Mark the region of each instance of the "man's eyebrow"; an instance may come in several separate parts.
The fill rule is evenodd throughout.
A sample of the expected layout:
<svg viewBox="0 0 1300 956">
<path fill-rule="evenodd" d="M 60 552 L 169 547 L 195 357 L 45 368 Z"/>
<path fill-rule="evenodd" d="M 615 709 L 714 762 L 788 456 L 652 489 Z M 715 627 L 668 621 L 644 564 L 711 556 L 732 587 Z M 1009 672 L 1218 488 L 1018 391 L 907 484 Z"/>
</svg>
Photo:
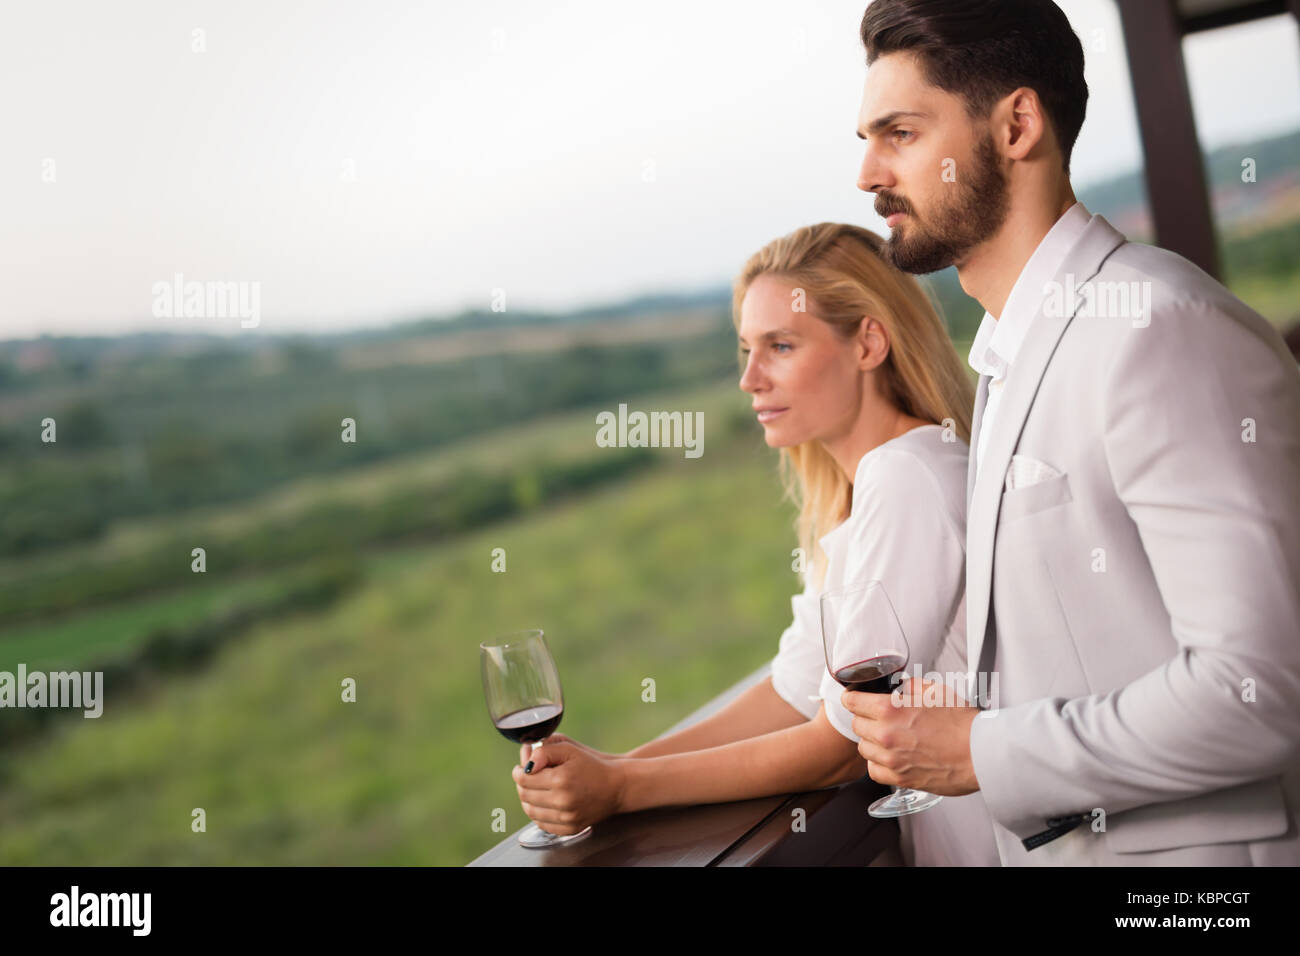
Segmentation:
<svg viewBox="0 0 1300 956">
<path fill-rule="evenodd" d="M 866 140 L 869 136 L 876 134 L 904 117 L 929 118 L 929 114 L 915 111 L 894 111 L 869 123 L 865 136 L 860 127 L 857 133 L 858 138 Z"/>
<path fill-rule="evenodd" d="M 765 333 L 758 337 L 762 340 L 768 340 L 780 337 L 798 337 L 798 334 L 788 329 L 777 329 Z M 747 344 L 743 336 L 739 338 L 740 345 Z"/>
</svg>

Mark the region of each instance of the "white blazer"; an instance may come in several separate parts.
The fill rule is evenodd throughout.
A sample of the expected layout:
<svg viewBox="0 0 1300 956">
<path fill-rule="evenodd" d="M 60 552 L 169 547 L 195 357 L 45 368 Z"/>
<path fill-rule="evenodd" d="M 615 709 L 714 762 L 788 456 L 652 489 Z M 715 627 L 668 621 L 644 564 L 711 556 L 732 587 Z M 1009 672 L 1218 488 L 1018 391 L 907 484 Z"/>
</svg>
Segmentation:
<svg viewBox="0 0 1300 956">
<path fill-rule="evenodd" d="M 1094 216 L 1030 306 L 1037 311 L 1010 371 L 980 467 L 970 469 L 967 594 L 969 662 L 999 677 L 996 716 L 977 717 L 970 732 L 972 758 L 1004 864 L 1297 865 L 1300 855 L 1300 375 L 1277 330 L 1197 267 L 1169 251 L 1128 242 L 1102 216 Z M 1024 844 L 1067 816 L 1089 821 L 1032 849 Z M 983 377 L 975 408 L 976 443 L 990 380 Z"/>
</svg>

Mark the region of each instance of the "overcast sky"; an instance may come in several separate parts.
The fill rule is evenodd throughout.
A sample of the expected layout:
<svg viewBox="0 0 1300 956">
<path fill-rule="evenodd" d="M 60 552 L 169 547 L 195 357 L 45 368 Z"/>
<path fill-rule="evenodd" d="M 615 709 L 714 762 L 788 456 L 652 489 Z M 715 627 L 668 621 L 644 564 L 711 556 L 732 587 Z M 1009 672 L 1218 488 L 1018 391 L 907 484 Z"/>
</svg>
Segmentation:
<svg viewBox="0 0 1300 956">
<path fill-rule="evenodd" d="M 861 146 L 853 132 L 865 68 L 857 35 L 863 0 L 662 0 L 653 4 L 582 2 L 286 2 L 282 0 L 157 0 L 117 3 L 44 1 L 14 7 L 0 36 L 4 132 L 0 163 L 0 338 L 171 328 L 238 334 L 348 328 L 490 305 L 493 289 L 505 289 L 508 308 L 569 308 L 638 293 L 725 283 L 752 250 L 801 224 L 840 219 L 886 231 L 855 182 Z M 1206 147 L 1300 127 L 1300 39 L 1289 15 L 1191 38 L 1185 47 L 1200 136 Z M 1140 166 L 1140 149 L 1114 0 L 1060 0 L 1087 50 L 1090 104 L 1073 163 L 1076 186 Z M 156 319 L 151 314 L 153 285 L 180 273 L 187 279 L 259 282 L 262 324 L 242 331 L 238 319 Z"/>
</svg>

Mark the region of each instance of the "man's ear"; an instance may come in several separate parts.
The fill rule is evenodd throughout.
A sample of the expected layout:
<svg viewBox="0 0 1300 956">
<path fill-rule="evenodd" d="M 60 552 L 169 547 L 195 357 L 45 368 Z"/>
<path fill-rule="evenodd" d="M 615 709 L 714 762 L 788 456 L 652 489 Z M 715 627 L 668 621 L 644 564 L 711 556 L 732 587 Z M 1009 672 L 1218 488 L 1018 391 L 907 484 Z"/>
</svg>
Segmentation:
<svg viewBox="0 0 1300 956">
<path fill-rule="evenodd" d="M 994 111 L 995 139 L 1004 155 L 1013 160 L 1024 160 L 1039 144 L 1051 139 L 1052 134 L 1039 97 L 1033 89 L 1026 87 L 1019 87 L 998 103 Z"/>
<path fill-rule="evenodd" d="M 859 366 L 861 370 L 872 370 L 879 366 L 888 355 L 890 344 L 884 325 L 879 320 L 869 316 L 864 316 L 860 322 L 855 340 L 859 350 Z"/>
</svg>

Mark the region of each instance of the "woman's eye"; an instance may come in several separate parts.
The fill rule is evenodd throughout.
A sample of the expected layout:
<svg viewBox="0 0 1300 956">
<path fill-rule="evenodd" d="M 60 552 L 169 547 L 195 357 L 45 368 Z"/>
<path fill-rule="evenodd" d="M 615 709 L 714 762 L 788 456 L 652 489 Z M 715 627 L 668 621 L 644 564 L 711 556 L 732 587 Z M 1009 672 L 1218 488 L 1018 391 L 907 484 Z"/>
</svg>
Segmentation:
<svg viewBox="0 0 1300 956">
<path fill-rule="evenodd" d="M 740 354 L 743 355 L 747 356 L 751 350 L 747 349 L 742 349 L 744 348 L 740 349 Z"/>
<path fill-rule="evenodd" d="M 773 343 L 773 349 L 784 349 L 788 350 L 793 347 L 786 343 Z"/>
</svg>

